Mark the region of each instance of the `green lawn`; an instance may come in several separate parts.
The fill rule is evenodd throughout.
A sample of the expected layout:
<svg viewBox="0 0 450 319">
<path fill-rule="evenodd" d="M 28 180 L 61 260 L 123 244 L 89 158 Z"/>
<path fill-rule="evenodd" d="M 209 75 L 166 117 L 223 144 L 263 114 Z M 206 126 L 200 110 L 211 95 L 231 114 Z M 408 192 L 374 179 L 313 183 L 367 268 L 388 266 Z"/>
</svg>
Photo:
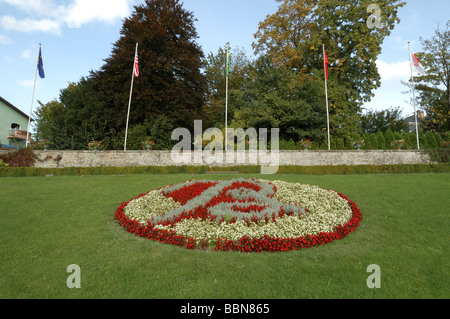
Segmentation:
<svg viewBox="0 0 450 319">
<path fill-rule="evenodd" d="M 344 239 L 324 246 L 285 253 L 246 254 L 234 252 L 193 251 L 136 237 L 128 233 L 113 220 L 114 211 L 120 203 L 151 189 L 195 178 L 228 179 L 231 175 L 151 175 L 0 178 L 0 298 L 244 298 L 272 298 L 295 299 L 320 298 L 450 298 L 449 261 L 450 173 L 435 174 L 319 176 L 303 175 L 270 175 L 260 176 L 238 175 L 242 177 L 259 177 L 311 184 L 341 192 L 357 203 L 364 216 L 357 230 Z M 381 289 L 369 289 L 365 283 L 369 274 L 366 270 L 370 264 L 379 264 L 381 271 Z M 69 289 L 66 284 L 68 276 L 67 267 L 72 264 L 80 265 L 81 272 L 81 289 Z"/>
</svg>

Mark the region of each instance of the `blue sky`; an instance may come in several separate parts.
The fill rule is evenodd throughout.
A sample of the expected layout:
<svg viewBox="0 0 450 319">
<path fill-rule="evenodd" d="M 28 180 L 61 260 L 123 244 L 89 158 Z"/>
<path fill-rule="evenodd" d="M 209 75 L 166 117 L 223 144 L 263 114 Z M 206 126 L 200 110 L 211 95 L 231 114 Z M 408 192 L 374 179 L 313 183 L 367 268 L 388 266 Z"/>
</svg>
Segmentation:
<svg viewBox="0 0 450 319">
<path fill-rule="evenodd" d="M 33 112 L 38 107 L 37 100 L 46 103 L 59 97 L 59 91 L 67 86 L 68 82 L 76 82 L 83 76 L 89 75 L 89 70 L 96 70 L 104 64 L 103 60 L 110 55 L 112 45 L 119 37 L 123 19 L 131 14 L 134 5 L 144 2 L 139 0 L 0 0 L 0 95 L 26 113 L 30 111 L 32 93 L 39 43 L 42 43 L 42 54 L 46 79 L 37 78 Z M 422 51 L 419 38 L 430 38 L 439 23 L 443 28 L 450 17 L 450 0 L 411 0 L 398 12 L 401 22 L 384 42 L 382 52 L 377 63 L 382 77 L 382 86 L 374 92 L 375 96 L 371 103 L 364 105 L 366 109 L 379 110 L 400 106 L 405 116 L 413 113 L 413 107 L 406 102 L 411 97 L 401 93 L 406 90 L 399 80 L 408 80 L 410 75 L 408 49 L 407 41 L 411 41 L 414 52 Z M 259 23 L 268 15 L 276 12 L 278 4 L 275 0 L 183 0 L 186 10 L 192 11 L 197 19 L 196 26 L 199 37 L 198 41 L 206 55 L 229 42 L 234 47 L 243 47 L 250 56 L 254 53 L 251 46 Z"/>
</svg>

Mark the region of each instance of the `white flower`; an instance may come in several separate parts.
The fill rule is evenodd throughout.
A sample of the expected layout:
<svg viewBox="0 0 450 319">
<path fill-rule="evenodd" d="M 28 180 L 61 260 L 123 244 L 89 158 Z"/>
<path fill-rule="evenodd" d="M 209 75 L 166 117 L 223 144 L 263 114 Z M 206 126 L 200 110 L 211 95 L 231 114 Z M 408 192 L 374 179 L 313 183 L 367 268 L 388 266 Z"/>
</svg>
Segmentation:
<svg viewBox="0 0 450 319">
<path fill-rule="evenodd" d="M 177 202 L 170 198 L 164 196 L 161 190 L 152 190 L 146 195 L 136 199 L 132 200 L 126 207 L 124 212 L 126 216 L 133 220 L 134 219 L 143 225 L 147 224 L 147 221 L 153 217 L 158 216 L 164 216 L 165 213 L 181 206 L 181 204 Z"/>
</svg>

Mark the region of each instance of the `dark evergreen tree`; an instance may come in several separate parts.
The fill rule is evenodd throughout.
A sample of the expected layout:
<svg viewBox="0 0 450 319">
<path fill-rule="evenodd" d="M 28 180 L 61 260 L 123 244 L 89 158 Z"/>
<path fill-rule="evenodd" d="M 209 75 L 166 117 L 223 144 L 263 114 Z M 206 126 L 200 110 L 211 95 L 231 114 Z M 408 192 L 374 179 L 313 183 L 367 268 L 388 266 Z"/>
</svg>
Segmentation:
<svg viewBox="0 0 450 319">
<path fill-rule="evenodd" d="M 196 41 L 198 37 L 194 24 L 195 20 L 192 13 L 184 9 L 178 0 L 146 0 L 143 4 L 136 6 L 131 16 L 124 21 L 119 40 L 113 46 L 112 53 L 100 70 L 91 74 L 95 78 L 99 98 L 105 103 L 104 116 L 108 121 L 108 129 L 120 130 L 125 128 L 136 43 L 138 43 L 139 71 L 139 77 L 135 79 L 133 91 L 129 126 L 141 124 L 150 117 L 158 118 L 164 116 L 170 119 L 175 127 L 193 127 L 194 119 L 199 119 L 206 91 L 206 81 L 201 72 L 203 53 Z"/>
<path fill-rule="evenodd" d="M 51 141 L 53 149 L 86 149 L 89 140 L 103 140 L 107 149 L 122 149 L 123 145 L 136 44 L 139 43 L 139 77 L 134 80 L 129 126 L 133 139 L 131 147 L 138 148 L 141 141 L 150 137 L 154 139 L 158 148 L 167 148 L 171 147 L 170 132 L 177 127 L 193 128 L 194 119 L 199 119 L 206 95 L 206 80 L 201 71 L 204 56 L 196 41 L 197 37 L 193 14 L 182 7 L 178 0 L 146 0 L 143 4 L 136 6 L 131 16 L 124 20 L 120 38 L 114 45 L 110 56 L 98 71 L 91 71 L 90 77 L 84 77 L 77 83 L 72 83 L 60 92 L 59 101 L 52 101 L 42 106 L 36 113 L 37 138 Z"/>
</svg>

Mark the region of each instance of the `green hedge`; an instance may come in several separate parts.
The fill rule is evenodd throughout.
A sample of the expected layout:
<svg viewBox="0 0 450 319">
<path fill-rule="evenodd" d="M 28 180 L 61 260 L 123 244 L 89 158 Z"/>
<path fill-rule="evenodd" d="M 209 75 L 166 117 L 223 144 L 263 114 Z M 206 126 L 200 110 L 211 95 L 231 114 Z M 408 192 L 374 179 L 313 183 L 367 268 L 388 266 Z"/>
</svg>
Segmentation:
<svg viewBox="0 0 450 319">
<path fill-rule="evenodd" d="M 209 167 L 203 166 L 167 166 L 163 167 L 147 166 L 145 167 L 94 167 L 78 168 L 74 167 L 68 168 L 47 168 L 25 167 L 0 167 L 0 177 L 52 176 L 71 176 L 94 175 L 119 175 L 142 174 L 207 174 L 208 172 L 223 173 L 230 172 L 244 174 L 260 174 L 260 166 Z M 336 175 L 359 174 L 381 174 L 385 173 L 392 174 L 425 173 L 446 173 L 450 172 L 450 163 L 442 163 L 440 164 L 421 164 L 399 165 L 366 165 L 348 166 L 344 165 L 338 166 L 280 166 L 277 174 L 296 174 L 319 175 Z"/>
<path fill-rule="evenodd" d="M 417 137 L 415 131 L 411 133 L 405 132 L 393 132 L 389 129 L 385 132 L 370 133 L 372 134 L 364 133 L 363 135 L 355 134 L 351 136 L 344 136 L 340 137 L 331 135 L 331 144 L 330 146 L 332 150 L 351 150 L 356 148 L 356 141 L 364 141 L 361 146 L 361 149 L 366 150 L 391 150 L 396 148 L 391 143 L 398 140 L 405 140 L 400 149 L 409 150 L 413 150 L 417 149 Z M 450 132 L 443 134 L 437 133 L 430 131 L 425 132 L 422 130 L 419 131 L 419 141 L 421 149 L 433 149 L 445 147 L 444 144 L 450 142 Z M 301 150 L 304 148 L 300 145 L 300 141 L 288 140 L 279 139 L 279 150 Z M 312 150 L 324 150 L 328 148 L 328 143 L 326 139 L 322 141 L 312 140 Z"/>
<path fill-rule="evenodd" d="M 421 173 L 443 173 L 450 172 L 450 164 L 444 163 L 439 164 L 410 164 L 388 165 L 361 165 L 349 166 L 345 165 L 333 166 L 281 166 L 278 171 L 278 174 L 295 174 L 318 175 L 338 175 L 361 174 L 398 174 Z"/>
</svg>

